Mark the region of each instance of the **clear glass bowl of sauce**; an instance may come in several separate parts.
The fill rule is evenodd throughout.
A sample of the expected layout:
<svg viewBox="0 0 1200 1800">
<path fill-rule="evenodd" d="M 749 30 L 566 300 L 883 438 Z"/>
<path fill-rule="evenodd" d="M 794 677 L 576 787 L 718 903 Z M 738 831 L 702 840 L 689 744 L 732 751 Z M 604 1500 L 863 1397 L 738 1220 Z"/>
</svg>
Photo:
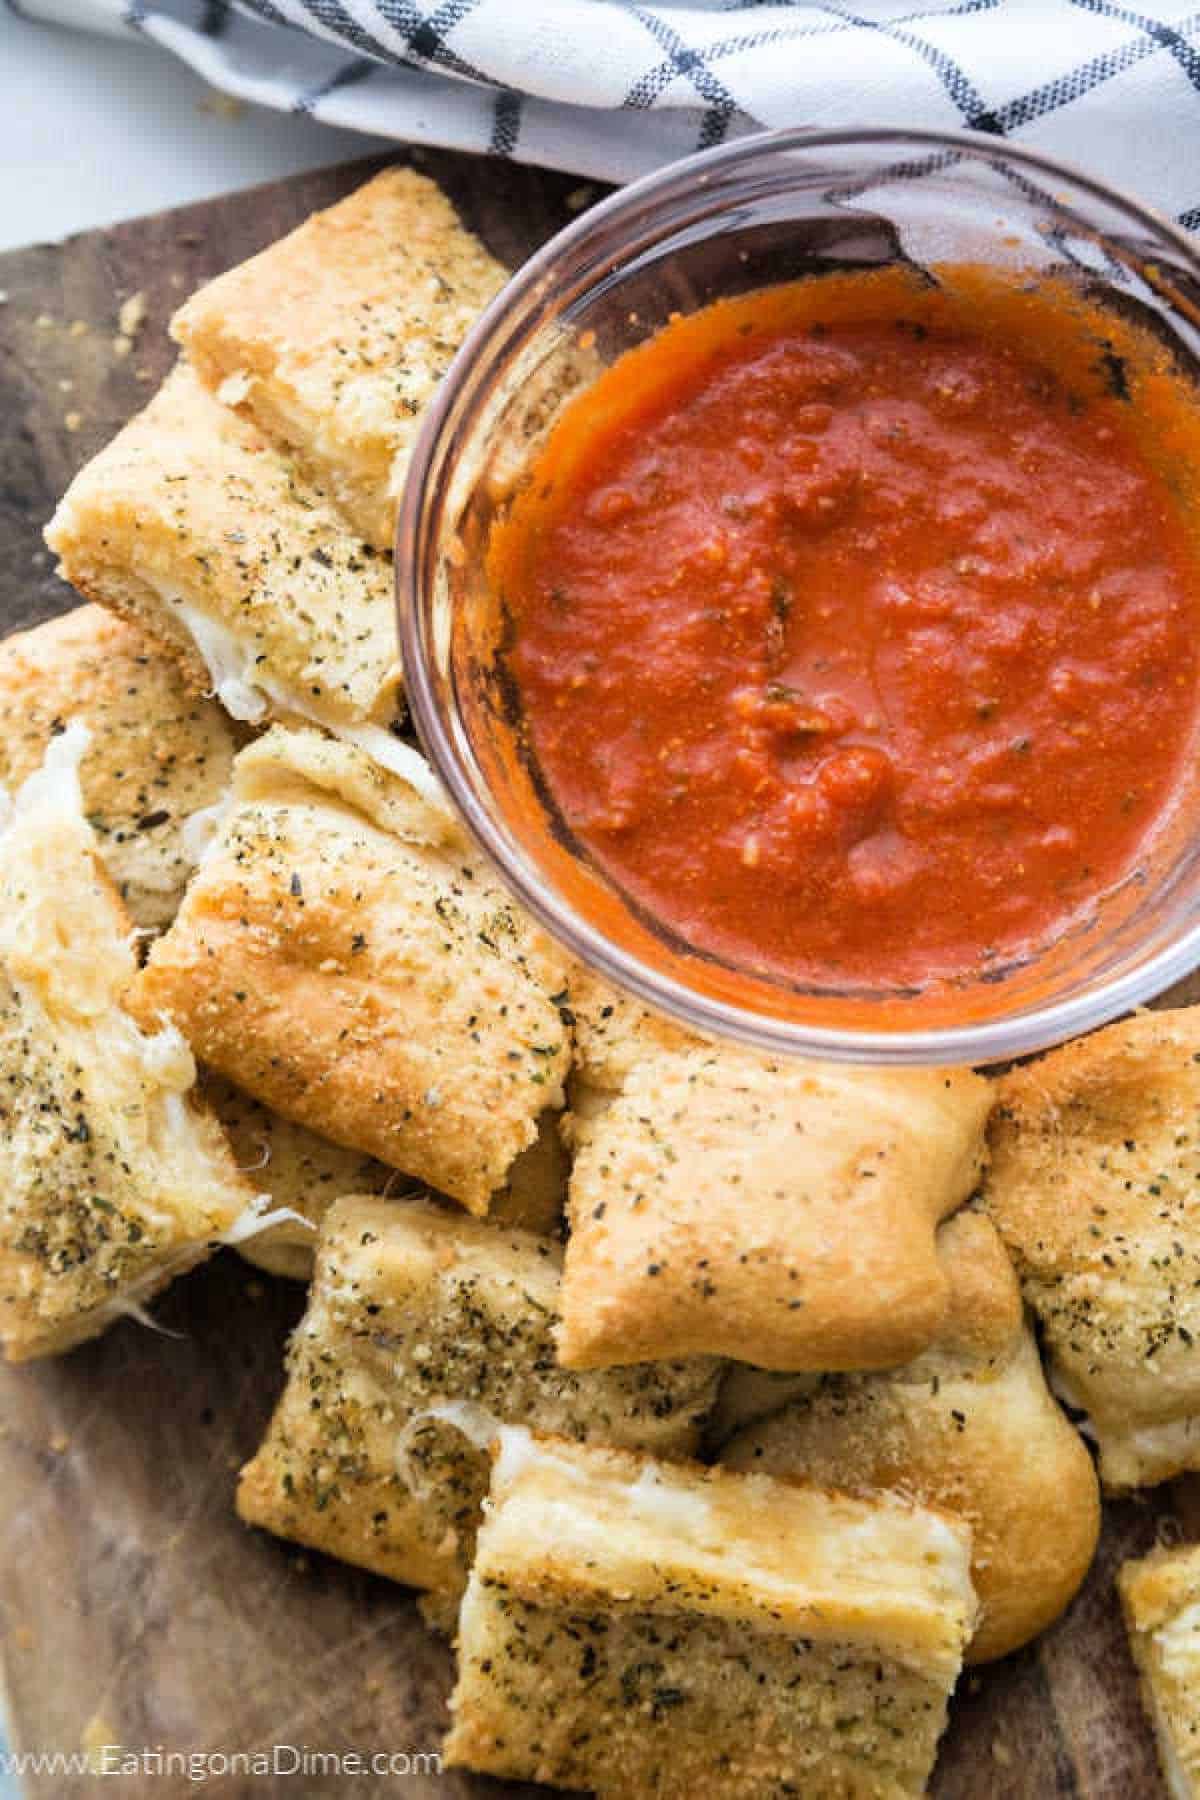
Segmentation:
<svg viewBox="0 0 1200 1800">
<path fill-rule="evenodd" d="M 403 657 L 415 723 L 454 803 L 510 888 L 582 961 L 693 1027 L 782 1052 L 893 1062 L 995 1062 L 1087 1030 L 1159 991 L 1200 963 L 1196 925 L 1200 614 L 1200 410 L 1193 391 L 1200 345 L 1200 264 L 1182 233 L 1083 175 L 978 135 L 867 132 L 766 134 L 678 164 L 604 201 L 549 244 L 502 292 L 455 362 L 416 446 L 398 528 L 397 577 Z"/>
</svg>

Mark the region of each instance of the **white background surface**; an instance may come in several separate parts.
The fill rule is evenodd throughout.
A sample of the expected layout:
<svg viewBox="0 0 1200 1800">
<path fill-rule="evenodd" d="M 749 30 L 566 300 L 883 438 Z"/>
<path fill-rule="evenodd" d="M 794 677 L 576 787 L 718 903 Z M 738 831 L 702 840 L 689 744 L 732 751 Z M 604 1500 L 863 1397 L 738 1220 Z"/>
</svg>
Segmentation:
<svg viewBox="0 0 1200 1800">
<path fill-rule="evenodd" d="M 0 2 L 0 249 L 53 238 L 377 150 L 385 142 L 321 125 L 309 119 L 249 107 L 231 119 L 196 76 L 156 48 L 133 41 L 116 41 L 17 18 Z"/>
</svg>

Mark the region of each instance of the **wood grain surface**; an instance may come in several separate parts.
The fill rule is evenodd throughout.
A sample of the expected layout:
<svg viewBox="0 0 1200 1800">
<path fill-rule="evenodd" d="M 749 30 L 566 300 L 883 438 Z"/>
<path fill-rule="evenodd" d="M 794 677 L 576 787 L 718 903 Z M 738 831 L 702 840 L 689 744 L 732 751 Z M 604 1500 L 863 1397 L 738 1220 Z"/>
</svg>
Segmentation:
<svg viewBox="0 0 1200 1800">
<path fill-rule="evenodd" d="M 0 1650 L 13 1747 L 70 1751 L 110 1743 L 175 1751 L 263 1751 L 278 1743 L 323 1752 L 436 1751 L 452 1674 L 449 1651 L 425 1629 L 409 1592 L 246 1530 L 232 1513 L 236 1469 L 256 1448 L 280 1385 L 283 1343 L 303 1304 L 301 1288 L 262 1276 L 228 1252 L 177 1284 L 154 1309 L 168 1336 L 127 1321 L 62 1360 L 0 1371 Z M 71 474 L 147 399 L 173 359 L 165 323 L 186 292 L 351 189 L 377 165 L 358 163 L 0 258 L 0 630 L 27 626 L 72 604 L 42 545 L 40 531 Z M 937 1800 L 1155 1800 L 1162 1790 L 1114 1600 L 1116 1565 L 1157 1540 L 1200 1536 L 1200 1481 L 1189 1480 L 1109 1509 L 1096 1568 L 1066 1618 L 1031 1649 L 963 1679 L 933 1786 Z M 445 185 L 473 228 L 512 266 L 599 191 L 573 179 L 448 153 L 413 156 Z M 354 1779 L 313 1769 L 284 1778 L 211 1777 L 201 1790 L 186 1777 L 26 1776 L 32 1800 L 71 1800 L 74 1795 L 212 1795 L 497 1796 L 540 1792 L 449 1773 Z M 131 354 L 114 349 L 120 301 L 143 292 L 147 315 Z"/>
</svg>

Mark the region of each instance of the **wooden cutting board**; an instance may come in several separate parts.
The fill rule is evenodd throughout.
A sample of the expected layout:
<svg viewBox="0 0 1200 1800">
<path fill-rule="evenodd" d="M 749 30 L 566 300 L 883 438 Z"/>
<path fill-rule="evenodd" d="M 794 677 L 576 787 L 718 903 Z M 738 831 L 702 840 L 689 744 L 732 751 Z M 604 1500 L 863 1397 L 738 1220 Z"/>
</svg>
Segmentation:
<svg viewBox="0 0 1200 1800">
<path fill-rule="evenodd" d="M 0 1371 L 0 1654 L 14 1748 L 70 1752 L 107 1743 L 169 1751 L 431 1752 L 439 1747 L 452 1671 L 449 1650 L 425 1630 L 409 1592 L 247 1530 L 233 1516 L 234 1472 L 258 1444 L 280 1385 L 284 1340 L 303 1306 L 301 1288 L 257 1274 L 229 1252 L 173 1287 L 154 1310 L 168 1336 L 127 1321 L 62 1360 Z M 0 631 L 26 626 L 71 605 L 39 533 L 70 477 L 148 397 L 173 360 L 165 323 L 186 293 L 359 184 L 377 165 L 360 162 L 0 258 Z M 1066 1618 L 1032 1649 L 964 1678 L 933 1787 L 938 1800 L 1152 1800 L 1162 1789 L 1115 1606 L 1112 1577 L 1119 1561 L 1156 1541 L 1200 1536 L 1200 1481 L 1188 1481 L 1108 1509 L 1102 1547 L 1090 1580 Z M 458 155 L 416 153 L 497 256 L 513 266 L 600 190 L 574 179 Z M 203 1791 L 224 1796 L 427 1795 L 449 1798 L 535 1792 L 458 1774 L 352 1779 L 310 1764 L 303 1775 L 212 1778 Z M 113 1777 L 101 1792 L 160 1799 L 197 1792 L 187 1776 Z M 94 1776 L 26 1776 L 25 1792 L 39 1800 L 97 1792 Z M 129 354 L 115 349 L 121 300 L 143 293 L 146 319 Z"/>
</svg>

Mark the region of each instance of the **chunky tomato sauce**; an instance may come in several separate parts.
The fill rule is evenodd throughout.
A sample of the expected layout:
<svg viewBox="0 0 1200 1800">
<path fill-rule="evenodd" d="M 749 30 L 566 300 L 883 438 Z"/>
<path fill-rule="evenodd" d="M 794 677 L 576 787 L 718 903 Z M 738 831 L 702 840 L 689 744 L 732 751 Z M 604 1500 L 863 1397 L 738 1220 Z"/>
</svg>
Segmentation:
<svg viewBox="0 0 1200 1800">
<path fill-rule="evenodd" d="M 668 331 L 608 372 L 549 446 L 493 562 L 513 626 L 510 657 L 534 754 L 567 825 L 613 879 L 692 945 L 799 982 L 917 983 L 998 967 L 1043 942 L 1132 869 L 1177 780 L 1196 728 L 1197 561 L 1164 481 L 1142 457 L 1128 426 L 1119 367 L 1085 394 L 1019 345 L 909 318 L 784 318 L 740 304 L 679 344 Z"/>
</svg>

